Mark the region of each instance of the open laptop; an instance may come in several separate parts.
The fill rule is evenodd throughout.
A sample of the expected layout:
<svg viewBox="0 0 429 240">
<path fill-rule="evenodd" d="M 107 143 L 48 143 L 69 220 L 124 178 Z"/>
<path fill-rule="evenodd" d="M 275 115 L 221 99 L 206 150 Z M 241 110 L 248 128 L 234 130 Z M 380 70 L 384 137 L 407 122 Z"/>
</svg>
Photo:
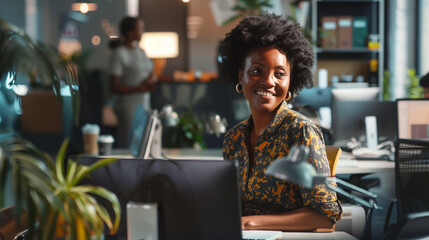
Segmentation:
<svg viewBox="0 0 429 240">
<path fill-rule="evenodd" d="M 154 110 L 150 112 L 146 111 L 141 105 L 136 108 L 135 114 L 129 134 L 128 141 L 128 148 L 116 148 L 112 150 L 112 156 L 120 157 L 139 158 L 148 159 L 151 148 L 154 141 L 155 132 L 159 121 L 158 115 L 158 111 Z"/>
</svg>

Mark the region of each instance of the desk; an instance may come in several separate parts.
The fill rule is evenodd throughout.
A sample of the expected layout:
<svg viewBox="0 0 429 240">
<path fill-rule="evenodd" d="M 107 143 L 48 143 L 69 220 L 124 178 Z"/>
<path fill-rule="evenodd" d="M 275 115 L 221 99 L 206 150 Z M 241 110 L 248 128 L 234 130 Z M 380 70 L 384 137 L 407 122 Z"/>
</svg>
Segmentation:
<svg viewBox="0 0 429 240">
<path fill-rule="evenodd" d="M 336 174 L 358 174 L 381 173 L 393 173 L 394 171 L 395 164 L 393 161 L 381 160 L 351 160 L 347 159 L 345 160 L 340 158 L 337 164 Z"/>
<path fill-rule="evenodd" d="M 337 165 L 336 174 L 358 174 L 381 173 L 388 173 L 394 171 L 394 161 L 378 160 L 356 160 L 347 158 L 345 159 L 340 158 Z M 187 149 L 163 149 L 162 154 L 163 152 L 164 157 L 174 159 L 186 159 L 190 160 L 194 159 L 205 160 L 223 160 L 222 153 L 222 149 L 207 149 L 203 150 Z"/>
<path fill-rule="evenodd" d="M 210 149 L 198 150 L 186 148 L 181 148 L 183 149 L 162 149 L 162 156 L 169 159 L 175 159 L 194 160 L 223 160 L 222 151 L 222 149 Z"/>
<path fill-rule="evenodd" d="M 336 232 L 326 233 L 302 232 L 283 232 L 282 236 L 282 240 L 335 240 L 359 240 L 346 232 L 338 231 L 334 231 Z M 120 240 L 126 240 L 128 236 L 120 236 L 115 238 L 111 237 L 105 237 L 106 239 L 113 240 L 111 239 Z"/>
<path fill-rule="evenodd" d="M 327 233 L 323 233 L 303 232 L 284 232 L 282 235 L 282 239 L 289 240 L 300 240 L 304 239 L 321 240 L 356 240 L 358 239 L 349 234 L 345 232 L 340 231 L 336 231 L 336 232 Z"/>
</svg>

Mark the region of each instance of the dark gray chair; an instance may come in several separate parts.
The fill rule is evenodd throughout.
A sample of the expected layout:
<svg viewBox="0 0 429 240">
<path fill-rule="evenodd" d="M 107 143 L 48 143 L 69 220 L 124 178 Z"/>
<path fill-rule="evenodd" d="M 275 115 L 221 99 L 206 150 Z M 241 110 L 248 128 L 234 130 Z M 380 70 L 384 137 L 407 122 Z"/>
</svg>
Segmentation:
<svg viewBox="0 0 429 240">
<path fill-rule="evenodd" d="M 396 199 L 390 204 L 386 218 L 384 229 L 386 239 L 429 239 L 429 141 L 424 140 L 406 139 L 398 139 L 395 143 L 395 175 Z M 392 224 L 391 221 L 392 212 L 396 206 L 397 215 L 397 222 Z"/>
</svg>

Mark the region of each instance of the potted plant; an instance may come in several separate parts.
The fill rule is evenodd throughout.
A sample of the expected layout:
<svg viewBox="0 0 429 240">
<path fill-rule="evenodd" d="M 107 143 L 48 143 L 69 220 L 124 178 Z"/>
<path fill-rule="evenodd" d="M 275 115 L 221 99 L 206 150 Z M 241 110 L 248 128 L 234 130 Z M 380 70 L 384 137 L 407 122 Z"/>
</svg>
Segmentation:
<svg viewBox="0 0 429 240">
<path fill-rule="evenodd" d="M 227 25 L 232 22 L 236 21 L 236 20 L 246 16 L 256 16 L 264 14 L 264 8 L 268 8 L 273 7 L 271 0 L 238 0 L 238 2 L 231 8 L 236 14 L 228 19 L 224 21 L 223 26 Z M 288 15 L 286 17 L 294 23 L 297 23 L 296 15 L 297 7 L 297 2 L 289 3 L 289 7 L 292 14 Z M 312 42 L 312 38 L 311 33 L 309 29 L 303 26 L 302 32 L 311 44 Z"/>
<path fill-rule="evenodd" d="M 226 20 L 222 25 L 226 25 L 236 20 L 245 16 L 260 15 L 263 13 L 263 8 L 266 7 L 272 7 L 271 0 L 240 0 L 233 6 L 232 10 L 236 12 L 236 15 L 233 16 Z"/>
<path fill-rule="evenodd" d="M 188 110 L 184 113 L 182 117 L 180 117 L 178 123 L 174 126 L 166 128 L 166 134 L 164 145 L 168 148 L 205 148 L 205 146 L 202 135 L 202 130 L 203 130 L 201 122 L 196 119 L 192 116 L 192 109 L 188 107 Z"/>
<path fill-rule="evenodd" d="M 10 171 L 16 216 L 19 224 L 21 214 L 25 211 L 28 217 L 27 226 L 38 226 L 38 239 L 54 239 L 57 227 L 61 225 L 66 231 L 66 239 L 79 239 L 88 238 L 92 232 L 100 236 L 105 222 L 111 231 L 116 231 L 119 224 L 120 209 L 118 201 L 115 195 L 102 188 L 94 186 L 79 186 L 78 183 L 86 176 L 96 169 L 116 160 L 108 159 L 102 160 L 90 166 L 83 166 L 69 159 L 65 168 L 64 164 L 66 156 L 67 141 L 61 146 L 55 162 L 50 155 L 39 150 L 32 143 L 12 135 L 6 137 L 0 142 L 0 206 L 4 200 L 6 179 Z M 10 85 L 14 85 L 17 73 L 27 75 L 32 85 L 46 87 L 52 89 L 61 104 L 60 88 L 64 85 L 69 87 L 72 98 L 75 121 L 78 117 L 79 101 L 77 83 L 77 67 L 67 58 L 58 52 L 56 48 L 42 43 L 35 43 L 20 29 L 0 19 L 0 81 L 11 79 Z M 106 210 L 94 200 L 93 195 L 98 195 L 105 198 L 112 203 L 117 218 L 112 221 Z"/>
<path fill-rule="evenodd" d="M 408 97 L 414 99 L 422 98 L 423 94 L 423 89 L 419 84 L 419 78 L 416 74 L 416 73 L 415 69 L 408 69 L 407 73 L 408 79 L 409 81 L 407 90 L 408 92 Z"/>
<path fill-rule="evenodd" d="M 37 226 L 37 235 L 39 240 L 49 240 L 58 237 L 66 237 L 66 239 L 90 239 L 91 233 L 99 237 L 103 232 L 105 223 L 112 233 L 116 231 L 119 225 L 120 217 L 120 207 L 119 202 L 115 194 L 99 186 L 79 185 L 80 181 L 86 177 L 93 171 L 116 160 L 112 158 L 103 159 L 89 166 L 79 165 L 76 161 L 69 159 L 65 168 L 67 148 L 67 140 L 62 145 L 54 162 L 50 155 L 37 149 L 32 143 L 20 138 L 12 137 L 0 142 L 0 177 L 0 196 L 3 197 L 8 169 L 12 169 L 12 186 L 17 218 L 26 210 L 28 218 L 28 226 Z M 104 207 L 95 200 L 94 194 L 106 199 L 111 203 L 116 216 L 114 221 Z M 4 199 L 0 198 L 0 203 Z"/>
</svg>

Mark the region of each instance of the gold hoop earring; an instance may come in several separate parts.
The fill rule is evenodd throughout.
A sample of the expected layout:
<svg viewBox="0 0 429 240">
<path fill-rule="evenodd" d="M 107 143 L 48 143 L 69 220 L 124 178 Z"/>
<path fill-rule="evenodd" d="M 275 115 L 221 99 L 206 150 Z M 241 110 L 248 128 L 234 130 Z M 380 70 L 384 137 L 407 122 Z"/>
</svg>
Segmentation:
<svg viewBox="0 0 429 240">
<path fill-rule="evenodd" d="M 242 93 L 243 92 L 242 87 L 243 86 L 239 83 L 237 83 L 235 87 L 237 93 Z"/>
<path fill-rule="evenodd" d="M 285 101 L 287 101 L 291 99 L 292 95 L 290 91 L 289 91 L 286 98 L 285 97 Z"/>
</svg>

